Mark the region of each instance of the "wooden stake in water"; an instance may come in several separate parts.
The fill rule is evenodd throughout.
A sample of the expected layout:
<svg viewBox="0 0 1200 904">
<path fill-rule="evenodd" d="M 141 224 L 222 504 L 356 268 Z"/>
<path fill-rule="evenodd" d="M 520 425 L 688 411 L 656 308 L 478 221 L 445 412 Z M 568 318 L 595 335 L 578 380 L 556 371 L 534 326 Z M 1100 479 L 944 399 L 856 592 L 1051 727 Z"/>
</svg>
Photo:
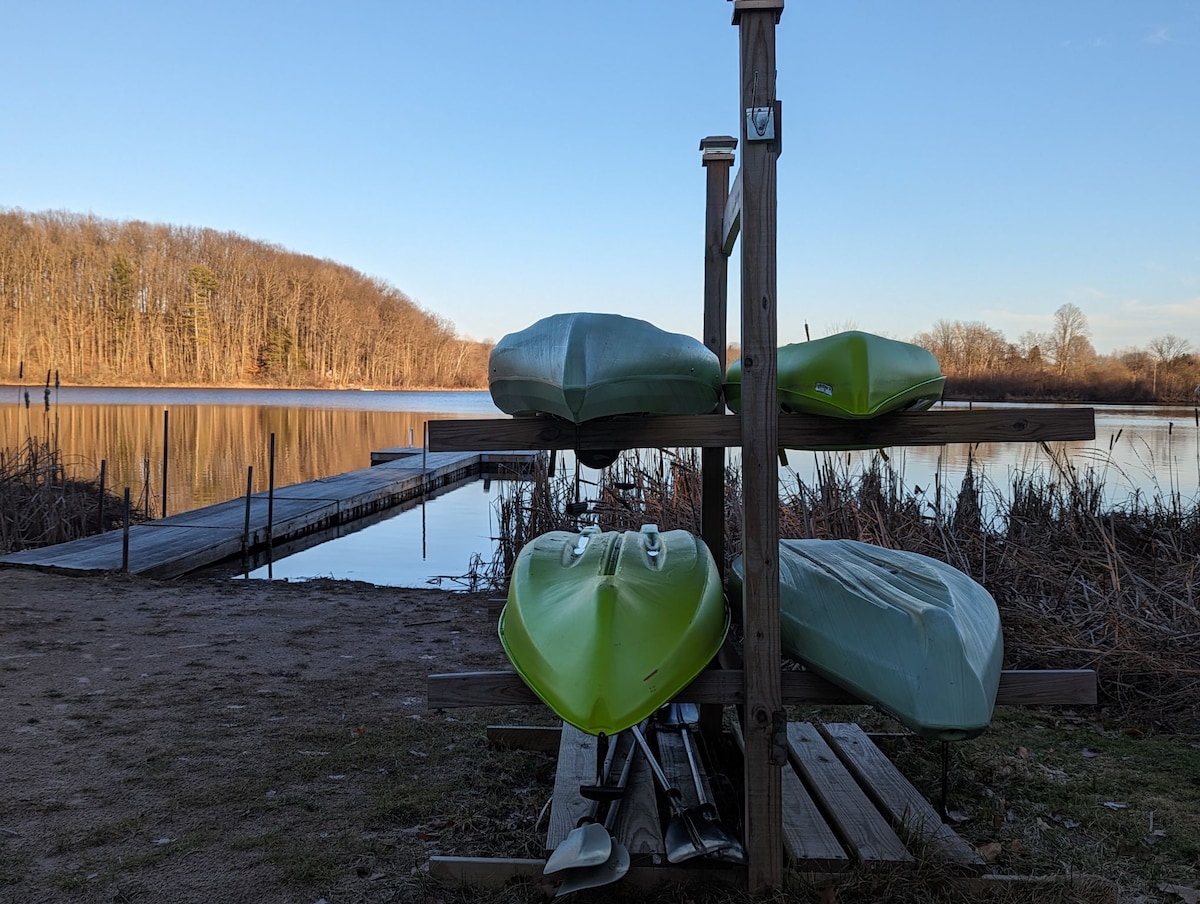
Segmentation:
<svg viewBox="0 0 1200 904">
<path fill-rule="evenodd" d="M 130 487 L 124 487 L 124 505 L 122 549 L 122 572 L 128 573 L 129 569 L 129 545 L 131 514 Z"/>
<path fill-rule="evenodd" d="M 273 514 L 275 479 L 276 434 L 271 432 L 269 438 L 269 471 L 267 533 L 268 558 L 270 561 L 273 539 Z"/>
<path fill-rule="evenodd" d="M 106 481 L 107 463 L 105 459 L 102 459 L 100 464 L 99 485 L 98 510 L 97 523 L 97 532 L 104 532 L 104 513 L 106 493 Z"/>
<path fill-rule="evenodd" d="M 251 509 L 252 488 L 253 482 L 253 466 L 248 466 L 246 487 L 244 525 L 242 540 L 242 553 L 245 558 L 249 547 L 249 540 Z"/>
<path fill-rule="evenodd" d="M 162 470 L 162 517 L 166 519 L 168 512 L 168 470 L 169 448 L 169 411 L 164 409 L 163 416 L 163 447 Z"/>
</svg>

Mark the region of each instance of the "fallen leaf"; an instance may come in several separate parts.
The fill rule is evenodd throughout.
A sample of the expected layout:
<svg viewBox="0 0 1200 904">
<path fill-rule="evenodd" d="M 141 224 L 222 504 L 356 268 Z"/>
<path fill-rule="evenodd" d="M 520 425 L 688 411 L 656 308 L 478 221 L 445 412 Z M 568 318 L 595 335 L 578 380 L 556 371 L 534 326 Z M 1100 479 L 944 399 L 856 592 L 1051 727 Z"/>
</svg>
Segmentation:
<svg viewBox="0 0 1200 904">
<path fill-rule="evenodd" d="M 972 817 L 966 813 L 958 810 L 951 809 L 946 811 L 946 817 L 951 823 L 960 824 L 970 821 Z"/>
<path fill-rule="evenodd" d="M 1081 751 L 1081 756 L 1085 758 L 1094 758 L 1100 755 L 1095 751 L 1086 748 Z"/>
<path fill-rule="evenodd" d="M 1105 801 L 1101 806 L 1114 810 L 1128 809 L 1128 804 L 1124 802 Z"/>
<path fill-rule="evenodd" d="M 988 842 L 978 848 L 979 855 L 988 863 L 994 862 L 998 859 L 1002 852 L 1002 845 L 998 842 Z"/>
</svg>

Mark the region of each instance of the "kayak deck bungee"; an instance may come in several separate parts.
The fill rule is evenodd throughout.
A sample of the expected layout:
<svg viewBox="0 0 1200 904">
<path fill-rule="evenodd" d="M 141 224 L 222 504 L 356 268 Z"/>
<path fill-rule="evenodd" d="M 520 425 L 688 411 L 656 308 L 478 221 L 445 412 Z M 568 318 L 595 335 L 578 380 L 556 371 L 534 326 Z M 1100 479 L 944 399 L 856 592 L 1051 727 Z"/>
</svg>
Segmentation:
<svg viewBox="0 0 1200 904">
<path fill-rule="evenodd" d="M 553 415 L 575 423 L 627 414 L 674 415 L 708 414 L 716 410 L 720 400 L 722 373 L 718 356 L 693 337 L 664 331 L 646 321 L 612 314 L 577 312 L 552 315 L 499 340 L 489 356 L 489 391 L 498 409 L 513 416 Z"/>
<path fill-rule="evenodd" d="M 805 413 L 848 419 L 866 419 L 899 410 L 925 410 L 941 399 L 945 383 L 938 361 L 928 350 L 914 344 L 891 339 L 860 331 L 847 331 L 815 340 L 781 346 L 777 353 L 777 393 L 781 409 L 788 413 Z M 740 412 L 741 392 L 741 359 L 730 364 L 724 386 L 726 404 L 735 412 Z"/>
<path fill-rule="evenodd" d="M 779 543 L 781 649 L 819 674 L 891 714 L 917 734 L 939 740 L 959 740 L 979 734 L 990 722 L 1002 666 L 1003 645 L 999 615 L 994 599 L 981 585 L 948 564 L 916 553 L 883 548 L 852 540 L 786 540 Z M 739 592 L 743 561 L 736 559 L 730 571 L 732 587 Z"/>
<path fill-rule="evenodd" d="M 582 532 L 552 531 L 533 539 L 518 555 L 497 631 L 506 654 L 526 684 L 565 721 L 590 734 L 614 735 L 642 721 L 670 700 L 708 664 L 722 644 L 729 625 L 720 576 L 710 551 L 699 538 L 684 530 L 660 531 L 648 524 L 639 532 L 602 532 L 597 528 L 585 528 Z"/>
</svg>

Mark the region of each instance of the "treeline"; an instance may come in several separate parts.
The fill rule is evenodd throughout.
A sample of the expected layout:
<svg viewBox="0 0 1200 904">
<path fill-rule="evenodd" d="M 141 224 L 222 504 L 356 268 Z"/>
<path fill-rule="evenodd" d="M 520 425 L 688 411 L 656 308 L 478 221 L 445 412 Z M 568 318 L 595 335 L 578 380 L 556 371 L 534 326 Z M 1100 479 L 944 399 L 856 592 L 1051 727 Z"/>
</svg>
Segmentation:
<svg viewBox="0 0 1200 904">
<path fill-rule="evenodd" d="M 342 265 L 216 230 L 134 222 L 117 222 L 68 213 L 32 213 L 0 210 L 0 380 L 38 381 L 52 370 L 65 382 L 102 384 L 225 385 L 256 383 L 274 386 L 436 388 L 485 388 L 489 345 L 459 339 L 451 323 L 421 308 L 394 287 Z"/>
<path fill-rule="evenodd" d="M 1189 340 L 1170 333 L 1152 339 L 1145 348 L 1131 347 L 1100 355 L 1090 343 L 1090 331 L 1084 311 L 1071 303 L 1057 309 L 1050 331 L 1027 331 L 1013 343 L 998 331 L 980 322 L 938 321 L 930 330 L 916 335 L 911 341 L 933 352 L 947 378 L 945 397 L 953 399 L 1084 401 L 1133 404 L 1169 402 L 1195 404 L 1200 383 L 1200 362 Z"/>
</svg>

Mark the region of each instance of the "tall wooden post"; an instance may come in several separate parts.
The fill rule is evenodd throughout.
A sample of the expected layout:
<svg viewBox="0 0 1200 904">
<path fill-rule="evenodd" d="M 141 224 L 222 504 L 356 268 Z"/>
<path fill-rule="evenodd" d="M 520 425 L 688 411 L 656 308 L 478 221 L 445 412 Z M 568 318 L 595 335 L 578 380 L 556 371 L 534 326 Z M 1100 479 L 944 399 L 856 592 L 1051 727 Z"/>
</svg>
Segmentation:
<svg viewBox="0 0 1200 904">
<path fill-rule="evenodd" d="M 738 139 L 731 136 L 710 136 L 701 140 L 699 145 L 706 174 L 706 200 L 703 337 L 706 347 L 716 354 L 724 367 L 727 340 L 728 256 L 725 252 L 724 211 L 729 192 L 729 173 Z M 702 493 L 701 516 L 701 533 L 723 577 L 725 566 L 725 451 L 723 447 L 704 447 L 701 452 Z M 707 737 L 717 737 L 723 726 L 724 707 L 718 704 L 707 704 L 700 707 L 701 728 Z"/>
<path fill-rule="evenodd" d="M 738 140 L 730 136 L 710 136 L 701 140 L 702 164 L 706 170 L 706 214 L 704 268 L 704 306 L 703 335 L 705 346 L 715 353 L 724 366 L 727 343 L 726 331 L 728 282 L 728 257 L 724 250 L 723 216 L 729 190 L 729 174 Z M 711 447 L 702 449 L 702 534 L 720 569 L 724 574 L 724 447 Z"/>
<path fill-rule="evenodd" d="M 777 342 L 777 210 L 776 162 L 779 150 L 779 112 L 775 96 L 775 30 L 784 6 L 783 0 L 734 0 L 733 24 L 739 28 L 742 170 L 741 246 L 742 334 L 742 455 L 744 571 L 745 779 L 745 817 L 749 891 L 759 894 L 782 885 L 783 865 L 781 768 L 786 762 L 786 716 L 781 703 L 779 613 L 777 424 L 778 420 L 776 356 Z"/>
</svg>

